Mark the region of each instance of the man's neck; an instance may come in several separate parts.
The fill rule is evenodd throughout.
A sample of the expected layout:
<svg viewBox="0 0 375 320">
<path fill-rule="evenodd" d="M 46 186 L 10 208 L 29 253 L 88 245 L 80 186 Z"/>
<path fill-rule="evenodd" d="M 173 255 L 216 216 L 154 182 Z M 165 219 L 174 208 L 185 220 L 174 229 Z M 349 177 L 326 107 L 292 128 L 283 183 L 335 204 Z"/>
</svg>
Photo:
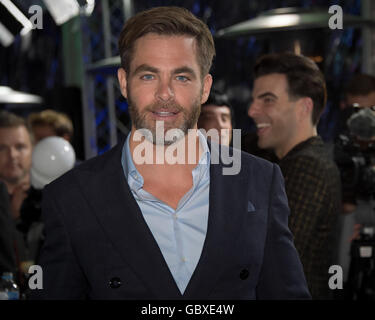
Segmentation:
<svg viewBox="0 0 375 320">
<path fill-rule="evenodd" d="M 196 130 L 190 130 L 188 134 L 178 141 L 171 145 L 156 145 L 144 139 L 141 141 L 134 141 L 134 131 L 131 132 L 129 143 L 129 147 L 134 164 L 137 169 L 146 180 L 148 174 L 153 175 L 163 175 L 164 177 L 174 175 L 184 174 L 188 171 L 191 172 L 198 163 L 203 151 L 198 135 Z"/>
<path fill-rule="evenodd" d="M 2 180 L 5 184 L 7 188 L 9 195 L 11 195 L 13 194 L 15 189 L 20 186 L 23 186 L 24 190 L 27 190 L 30 186 L 30 176 L 28 173 L 26 176 L 20 179 L 16 182 L 12 182 L 4 180 Z"/>
<path fill-rule="evenodd" d="M 316 125 L 305 130 L 299 132 L 299 134 L 295 135 L 294 139 L 289 140 L 287 143 L 275 149 L 276 156 L 281 160 L 283 158 L 297 145 L 306 140 L 312 137 L 317 136 L 317 130 Z"/>
</svg>

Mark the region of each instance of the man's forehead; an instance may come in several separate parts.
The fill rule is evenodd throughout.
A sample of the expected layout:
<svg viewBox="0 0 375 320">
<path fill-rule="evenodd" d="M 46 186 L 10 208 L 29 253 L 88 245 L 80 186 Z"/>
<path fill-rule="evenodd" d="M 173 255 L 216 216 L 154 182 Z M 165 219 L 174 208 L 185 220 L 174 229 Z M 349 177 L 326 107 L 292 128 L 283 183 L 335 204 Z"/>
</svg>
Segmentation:
<svg viewBox="0 0 375 320">
<path fill-rule="evenodd" d="M 193 48 L 197 47 L 196 46 L 196 41 L 195 37 L 188 35 L 183 34 L 179 35 L 171 34 L 172 35 L 164 34 L 151 33 L 153 32 L 144 35 L 138 38 L 134 43 L 134 48 L 136 48 L 145 44 L 146 43 L 159 43 L 163 42 L 167 44 L 171 44 L 175 41 L 182 41 Z"/>
<path fill-rule="evenodd" d="M 6 140 L 11 138 L 21 140 L 25 140 L 30 139 L 30 136 L 28 131 L 26 127 L 24 126 L 19 126 L 15 127 L 6 127 L 0 128 L 0 139 L 6 141 Z"/>
<path fill-rule="evenodd" d="M 196 63 L 198 63 L 196 55 L 196 39 L 188 35 L 161 35 L 154 33 L 149 33 L 135 40 L 134 46 L 133 57 L 131 63 L 133 69 L 142 64 L 144 59 L 150 60 L 154 62 L 158 58 L 163 58 L 163 54 L 168 53 L 169 57 L 177 53 L 179 58 L 189 58 L 189 49 L 190 49 Z M 182 50 L 186 55 L 181 54 Z M 144 50 L 146 46 L 148 50 Z"/>
<path fill-rule="evenodd" d="M 254 86 L 254 91 L 269 91 L 274 93 L 277 92 L 287 91 L 288 87 L 288 85 L 287 78 L 285 74 L 277 73 L 270 73 L 272 74 L 262 75 L 255 79 Z"/>
</svg>

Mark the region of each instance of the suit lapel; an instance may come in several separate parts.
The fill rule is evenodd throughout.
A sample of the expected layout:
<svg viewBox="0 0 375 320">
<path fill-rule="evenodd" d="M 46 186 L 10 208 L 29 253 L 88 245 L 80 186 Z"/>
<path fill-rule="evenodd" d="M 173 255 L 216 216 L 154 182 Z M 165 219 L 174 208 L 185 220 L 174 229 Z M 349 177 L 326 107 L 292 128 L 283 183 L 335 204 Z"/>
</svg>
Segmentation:
<svg viewBox="0 0 375 320">
<path fill-rule="evenodd" d="M 176 299 L 181 298 L 180 292 L 156 242 L 143 217 L 139 207 L 136 201 L 132 195 L 129 187 L 125 180 L 121 164 L 121 156 L 122 143 L 112 150 L 112 154 L 107 160 L 104 168 L 97 168 L 95 176 L 89 171 L 81 182 L 82 188 L 87 198 L 94 209 L 95 214 L 102 225 L 106 234 L 127 264 L 132 268 L 134 272 L 154 294 L 156 299 Z"/>
<path fill-rule="evenodd" d="M 233 252 L 233 244 L 235 243 L 248 207 L 248 197 L 243 193 L 248 191 L 249 175 L 249 170 L 243 163 L 241 169 L 241 174 L 233 175 L 223 175 L 223 164 L 210 164 L 209 216 L 207 232 L 205 241 L 201 256 L 197 266 L 187 287 L 184 294 L 184 299 L 207 299 L 211 291 L 217 282 L 222 271 L 226 264 L 231 262 L 230 258 Z"/>
</svg>

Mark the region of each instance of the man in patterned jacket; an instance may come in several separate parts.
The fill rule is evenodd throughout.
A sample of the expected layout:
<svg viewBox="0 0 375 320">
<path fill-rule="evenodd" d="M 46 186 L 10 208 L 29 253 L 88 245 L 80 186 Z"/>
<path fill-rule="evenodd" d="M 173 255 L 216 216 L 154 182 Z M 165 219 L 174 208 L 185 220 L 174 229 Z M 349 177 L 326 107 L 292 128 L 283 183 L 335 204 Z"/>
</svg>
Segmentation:
<svg viewBox="0 0 375 320">
<path fill-rule="evenodd" d="M 324 78 L 317 65 L 306 57 L 288 53 L 268 55 L 261 57 L 255 65 L 255 79 L 253 91 L 253 100 L 248 113 L 254 120 L 257 126 L 258 146 L 263 149 L 272 149 L 278 157 L 280 166 L 285 179 L 285 185 L 291 211 L 289 222 L 290 229 L 294 235 L 294 241 L 302 262 L 309 287 L 313 299 L 329 299 L 332 293 L 328 285 L 330 275 L 329 268 L 332 263 L 336 222 L 340 208 L 340 176 L 337 168 L 326 149 L 322 140 L 317 134 L 317 124 L 326 102 L 326 87 Z"/>
</svg>

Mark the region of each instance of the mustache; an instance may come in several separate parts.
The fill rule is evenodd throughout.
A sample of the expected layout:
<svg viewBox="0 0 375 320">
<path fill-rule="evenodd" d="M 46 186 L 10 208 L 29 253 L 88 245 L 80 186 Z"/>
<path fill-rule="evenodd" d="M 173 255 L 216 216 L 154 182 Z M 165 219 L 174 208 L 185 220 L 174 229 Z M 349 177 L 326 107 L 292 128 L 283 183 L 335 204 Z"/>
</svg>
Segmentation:
<svg viewBox="0 0 375 320">
<path fill-rule="evenodd" d="M 174 102 L 170 102 L 166 103 L 155 103 L 150 105 L 145 108 L 146 111 L 154 112 L 161 111 L 177 113 L 178 112 L 183 112 L 184 110 L 184 108 L 178 104 Z"/>
</svg>

